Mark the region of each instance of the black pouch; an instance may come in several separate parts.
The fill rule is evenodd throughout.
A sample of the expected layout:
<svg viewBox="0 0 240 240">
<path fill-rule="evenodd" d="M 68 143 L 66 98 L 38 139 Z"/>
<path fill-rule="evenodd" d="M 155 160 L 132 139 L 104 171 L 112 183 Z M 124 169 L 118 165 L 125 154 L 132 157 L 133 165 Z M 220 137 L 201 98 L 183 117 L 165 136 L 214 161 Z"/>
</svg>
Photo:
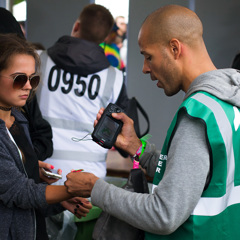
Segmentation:
<svg viewBox="0 0 240 240">
<path fill-rule="evenodd" d="M 144 231 L 136 228 L 129 224 L 123 221 L 118 219 L 103 211 L 100 215 L 95 225 L 93 232 L 92 239 L 95 240 L 144 240 Z M 149 193 L 148 183 L 144 174 L 141 169 L 131 169 L 127 183 L 123 187 L 126 191 L 141 193 Z"/>
</svg>

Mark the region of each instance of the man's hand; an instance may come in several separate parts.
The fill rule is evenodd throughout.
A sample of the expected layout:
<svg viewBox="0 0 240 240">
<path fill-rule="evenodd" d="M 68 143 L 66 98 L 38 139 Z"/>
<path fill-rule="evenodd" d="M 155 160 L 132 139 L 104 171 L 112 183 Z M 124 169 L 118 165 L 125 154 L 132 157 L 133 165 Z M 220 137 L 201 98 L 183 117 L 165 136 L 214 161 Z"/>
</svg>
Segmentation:
<svg viewBox="0 0 240 240">
<path fill-rule="evenodd" d="M 38 162 L 39 164 L 39 172 L 40 180 L 43 182 L 47 182 L 45 183 L 51 184 L 58 181 L 58 179 L 50 178 L 44 175 L 42 171 L 42 168 L 48 169 L 50 172 L 53 168 L 54 170 L 54 166 L 53 166 L 50 164 L 39 160 Z M 60 174 L 62 174 L 62 170 L 60 169 L 58 169 L 58 174 L 62 175 Z"/>
<path fill-rule="evenodd" d="M 72 172 L 67 175 L 67 179 L 64 184 L 67 188 L 68 193 L 72 194 L 70 195 L 85 197 L 90 197 L 92 189 L 95 183 L 99 178 L 94 175 L 95 174 L 84 172 Z"/>
<path fill-rule="evenodd" d="M 61 202 L 62 206 L 68 210 L 68 211 L 72 212 L 75 216 L 79 218 L 84 217 L 86 217 L 89 212 L 89 211 L 92 207 L 92 205 L 89 201 L 88 199 L 79 197 L 74 197 L 74 198 Z"/>
<path fill-rule="evenodd" d="M 134 155 L 138 149 L 140 147 L 141 143 L 140 139 L 137 136 L 134 127 L 134 123 L 132 119 L 128 117 L 125 113 L 112 113 L 112 117 L 116 119 L 120 120 L 123 122 L 123 126 L 121 131 L 117 138 L 116 143 L 115 141 L 115 146 L 123 150 L 131 155 Z M 103 113 L 104 109 L 105 108 L 101 108 L 98 113 L 97 116 L 96 120 L 94 121 L 94 125 L 95 127 L 98 122 L 98 121 L 101 117 Z"/>
</svg>

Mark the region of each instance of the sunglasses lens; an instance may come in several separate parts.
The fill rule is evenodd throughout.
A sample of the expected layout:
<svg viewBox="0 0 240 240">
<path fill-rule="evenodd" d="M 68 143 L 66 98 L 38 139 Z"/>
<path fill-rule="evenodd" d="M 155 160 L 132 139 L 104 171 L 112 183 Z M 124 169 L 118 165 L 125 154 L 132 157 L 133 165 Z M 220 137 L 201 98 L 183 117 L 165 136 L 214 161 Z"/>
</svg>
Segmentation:
<svg viewBox="0 0 240 240">
<path fill-rule="evenodd" d="M 25 75 L 17 75 L 14 80 L 13 84 L 13 88 L 16 89 L 21 89 L 26 83 L 28 79 L 29 78 Z"/>
<path fill-rule="evenodd" d="M 29 78 L 25 75 L 17 75 L 14 80 L 13 87 L 15 89 L 19 89 L 23 88 L 26 83 L 27 83 L 28 79 Z M 40 76 L 36 75 L 30 78 L 30 82 L 32 89 L 35 89 L 38 85 L 40 81 Z"/>
<path fill-rule="evenodd" d="M 36 75 L 37 76 L 33 76 L 30 81 L 30 83 L 32 87 L 33 91 L 36 87 L 37 88 L 38 85 L 40 81 L 40 76 Z"/>
</svg>

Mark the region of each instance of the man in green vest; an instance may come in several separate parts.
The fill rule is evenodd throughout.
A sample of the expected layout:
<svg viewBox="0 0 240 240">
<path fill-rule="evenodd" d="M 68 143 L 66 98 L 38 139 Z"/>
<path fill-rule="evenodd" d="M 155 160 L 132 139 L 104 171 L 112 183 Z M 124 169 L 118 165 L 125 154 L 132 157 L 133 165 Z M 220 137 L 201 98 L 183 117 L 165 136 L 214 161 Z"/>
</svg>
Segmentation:
<svg viewBox="0 0 240 240">
<path fill-rule="evenodd" d="M 69 192 L 86 197 L 91 196 L 92 204 L 98 206 L 112 215 L 127 222 L 132 225 L 145 231 L 145 239 L 173 239 L 177 240 L 202 239 L 234 240 L 240 239 L 239 217 L 240 213 L 240 126 L 240 73 L 234 69 L 216 69 L 209 56 L 202 37 L 203 29 L 201 21 L 194 12 L 184 7 L 176 5 L 168 5 L 157 10 L 148 16 L 141 27 L 138 40 L 141 53 L 144 57 L 143 73 L 150 74 L 152 80 L 157 82 L 157 87 L 164 89 L 166 96 L 172 96 L 181 90 L 185 91 L 185 96 L 169 128 L 161 153 L 156 150 L 154 145 L 141 139 L 138 139 L 134 131 L 133 122 L 124 113 L 112 114 L 114 118 L 121 120 L 124 124 L 115 144 L 118 147 L 126 151 L 135 158 L 140 154 L 140 163 L 150 176 L 154 176 L 152 194 L 131 193 L 111 185 L 89 173 L 70 173 L 65 183 Z M 96 125 L 103 112 L 102 108 L 97 115 Z"/>
</svg>

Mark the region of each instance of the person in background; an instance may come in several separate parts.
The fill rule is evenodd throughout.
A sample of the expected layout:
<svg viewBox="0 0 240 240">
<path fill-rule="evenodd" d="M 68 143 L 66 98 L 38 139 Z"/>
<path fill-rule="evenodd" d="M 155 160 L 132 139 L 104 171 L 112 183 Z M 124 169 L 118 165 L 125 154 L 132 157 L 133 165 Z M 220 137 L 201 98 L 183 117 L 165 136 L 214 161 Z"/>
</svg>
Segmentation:
<svg viewBox="0 0 240 240">
<path fill-rule="evenodd" d="M 128 46 L 127 33 L 127 25 L 126 20 L 124 16 L 119 16 L 115 18 L 115 21 L 118 28 L 117 33 L 118 37 L 121 38 L 122 42 L 122 44 L 120 50 L 120 56 L 126 68 L 127 64 L 127 50 Z"/>
<path fill-rule="evenodd" d="M 100 44 L 100 45 L 104 50 L 104 52 L 111 66 L 115 67 L 123 71 L 124 73 L 125 69 L 125 65 L 121 58 L 120 54 L 120 50 L 123 44 L 122 39 L 117 33 L 118 28 L 115 23 L 112 29 L 112 30 L 105 39 L 103 43 Z"/>
<path fill-rule="evenodd" d="M 106 158 L 108 150 L 101 147 L 91 139 L 91 134 L 93 130 L 93 122 L 100 107 L 106 107 L 110 102 L 118 104 L 122 109 L 126 108 L 128 98 L 127 97 L 126 87 L 123 81 L 123 73 L 118 69 L 111 67 L 105 55 L 103 50 L 99 45 L 111 31 L 114 21 L 110 11 L 101 5 L 93 4 L 85 6 L 76 20 L 72 29 L 71 36 L 64 36 L 58 39 L 56 43 L 46 51 L 38 51 L 43 62 L 41 69 L 42 82 L 37 91 L 37 95 L 40 108 L 44 118 L 48 120 L 52 127 L 53 131 L 53 137 L 54 151 L 52 156 L 46 160 L 56 167 L 62 169 L 63 173 L 63 177 L 62 182 L 58 181 L 59 184 L 66 180 L 66 175 L 73 169 L 84 169 L 84 171 L 91 172 L 100 177 L 106 177 Z"/>
<path fill-rule="evenodd" d="M 145 231 L 145 239 L 173 239 L 177 240 L 208 239 L 215 240 L 240 239 L 240 230 L 238 221 L 240 210 L 240 113 L 240 73 L 234 69 L 216 69 L 207 51 L 203 38 L 203 28 L 201 20 L 194 12 L 187 8 L 176 5 L 167 5 L 158 9 L 149 15 L 142 24 L 138 37 L 138 42 L 144 61 L 142 70 L 144 74 L 149 74 L 152 81 L 156 81 L 157 87 L 163 89 L 167 96 L 173 96 L 181 90 L 185 91 L 185 96 L 169 128 L 161 152 L 156 150 L 155 145 L 138 138 L 133 127 L 133 121 L 123 113 L 113 113 L 113 117 L 123 122 L 123 128 L 117 139 L 115 145 L 129 153 L 134 160 L 138 161 L 150 176 L 154 176 L 152 194 L 141 194 L 127 191 L 109 184 L 90 173 L 68 173 L 66 184 L 69 193 L 81 196 L 91 196 L 92 203 L 112 215 L 136 227 Z M 97 116 L 96 125 L 103 112 L 102 108 Z M 159 103 L 153 103 L 155 107 Z"/>
<path fill-rule="evenodd" d="M 52 155 L 53 151 L 52 134 L 52 130 L 50 124 L 43 118 L 40 110 L 38 104 L 35 94 L 31 99 L 27 101 L 25 105 L 21 108 L 23 113 L 29 121 L 30 133 L 31 138 L 34 148 L 39 160 L 44 160 Z M 0 8 L 0 33 L 4 34 L 11 33 L 16 33 L 20 37 L 25 38 L 23 33 L 19 24 L 14 17 L 11 12 L 10 12 L 4 8 Z"/>
<path fill-rule="evenodd" d="M 28 129 L 28 123 L 20 108 L 24 106 L 28 98 L 33 94 L 39 84 L 40 78 L 38 74 L 38 70 L 40 62 L 38 55 L 29 43 L 25 39 L 20 37 L 15 34 L 0 34 L 0 136 L 0 159 L 0 218 L 1 224 L 0 239 L 24 239 L 28 240 L 35 239 L 43 240 L 48 239 L 45 223 L 43 216 L 55 214 L 67 209 L 73 213 L 78 217 L 86 216 L 91 206 L 88 200 L 81 198 L 73 198 L 66 190 L 65 186 L 57 186 L 40 183 L 39 172 L 38 158 L 34 150 Z"/>
<path fill-rule="evenodd" d="M 127 35 L 127 25 L 125 19 L 126 18 L 122 16 L 118 16 L 115 18 L 116 26 L 118 27 L 117 31 L 118 37 L 119 35 L 122 39 L 123 42 L 126 39 Z"/>
</svg>

